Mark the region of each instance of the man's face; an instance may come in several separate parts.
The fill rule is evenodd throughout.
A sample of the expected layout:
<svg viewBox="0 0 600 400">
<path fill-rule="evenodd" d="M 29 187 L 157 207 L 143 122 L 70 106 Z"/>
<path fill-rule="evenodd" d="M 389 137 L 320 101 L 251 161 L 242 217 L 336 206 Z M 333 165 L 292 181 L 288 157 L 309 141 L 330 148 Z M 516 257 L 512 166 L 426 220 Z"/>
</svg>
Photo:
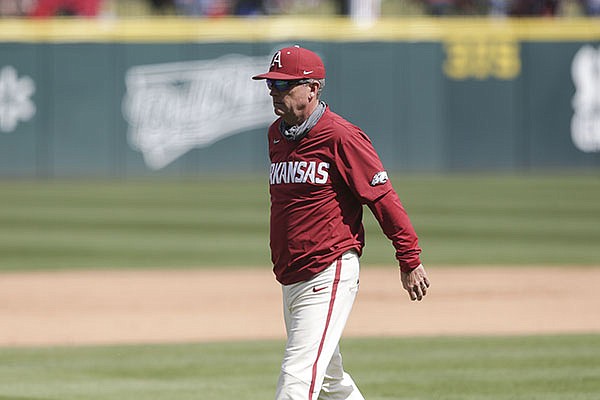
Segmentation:
<svg viewBox="0 0 600 400">
<path fill-rule="evenodd" d="M 311 87 L 308 80 L 285 81 L 281 80 L 267 80 L 267 84 L 270 90 L 269 94 L 272 97 L 274 110 L 275 114 L 282 117 L 287 124 L 294 125 L 306 119 L 305 112 L 306 108 L 314 94 L 311 97 Z"/>
</svg>

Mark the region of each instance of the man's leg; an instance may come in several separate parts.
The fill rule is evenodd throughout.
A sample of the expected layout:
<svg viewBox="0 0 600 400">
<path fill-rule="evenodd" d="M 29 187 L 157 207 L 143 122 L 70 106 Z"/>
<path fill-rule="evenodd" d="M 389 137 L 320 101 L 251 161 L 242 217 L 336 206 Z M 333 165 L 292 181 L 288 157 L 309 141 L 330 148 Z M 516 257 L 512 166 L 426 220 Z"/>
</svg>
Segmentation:
<svg viewBox="0 0 600 400">
<path fill-rule="evenodd" d="M 358 388 L 349 374 L 344 371 L 342 363 L 342 357 L 338 346 L 327 369 L 318 400 L 365 400 Z"/>
<path fill-rule="evenodd" d="M 277 389 L 276 400 L 317 400 L 329 365 L 338 348 L 339 342 L 358 290 L 359 263 L 357 255 L 353 252 L 348 252 L 324 271 L 309 281 L 283 287 L 284 313 L 288 338 Z"/>
</svg>

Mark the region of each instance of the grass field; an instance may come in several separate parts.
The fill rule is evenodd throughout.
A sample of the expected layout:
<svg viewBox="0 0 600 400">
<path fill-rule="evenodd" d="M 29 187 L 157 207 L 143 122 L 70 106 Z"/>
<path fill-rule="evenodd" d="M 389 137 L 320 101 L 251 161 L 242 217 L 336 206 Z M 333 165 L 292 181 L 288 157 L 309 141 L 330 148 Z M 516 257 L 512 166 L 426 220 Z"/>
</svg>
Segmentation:
<svg viewBox="0 0 600 400">
<path fill-rule="evenodd" d="M 0 270 L 112 268 L 221 267 L 240 266 L 270 268 L 268 245 L 268 198 L 265 178 L 253 177 L 238 180 L 212 178 L 181 181 L 148 180 L 135 182 L 73 181 L 44 182 L 0 181 Z M 393 180 L 420 236 L 424 261 L 430 265 L 600 265 L 600 176 L 400 176 Z M 508 337 L 348 339 L 342 342 L 346 365 L 369 400 L 598 400 L 600 396 L 600 335 L 581 335 Z M 262 342 L 127 346 L 31 348 L 0 348 L 0 400 L 109 400 L 138 399 L 161 400 L 259 400 L 272 399 L 284 344 L 280 341 Z M 366 211 L 367 246 L 363 263 L 394 264 L 392 248 Z"/>
<path fill-rule="evenodd" d="M 0 270 L 84 268 L 249 266 L 269 267 L 268 236 L 268 199 L 266 177 L 249 176 L 242 179 L 212 178 L 178 181 L 165 180 L 108 182 L 100 181 L 36 182 L 0 181 Z M 549 175 L 507 176 L 401 176 L 395 173 L 394 184 L 404 203 L 420 237 L 425 263 L 433 265 L 527 264 L 550 265 L 599 265 L 600 256 L 600 176 Z M 363 263 L 394 264 L 393 251 L 367 209 L 366 214 L 367 245 Z"/>
<path fill-rule="evenodd" d="M 470 338 L 356 339 L 342 341 L 346 366 L 360 386 L 366 398 L 372 400 L 596 400 L 600 397 L 600 335 L 574 335 L 569 336 Z M 279 361 L 283 346 L 281 342 L 250 342 L 241 343 L 32 349 L 0 349 L 0 399 L 23 400 L 121 400 L 125 399 L 178 400 L 261 400 L 273 398 Z"/>
</svg>

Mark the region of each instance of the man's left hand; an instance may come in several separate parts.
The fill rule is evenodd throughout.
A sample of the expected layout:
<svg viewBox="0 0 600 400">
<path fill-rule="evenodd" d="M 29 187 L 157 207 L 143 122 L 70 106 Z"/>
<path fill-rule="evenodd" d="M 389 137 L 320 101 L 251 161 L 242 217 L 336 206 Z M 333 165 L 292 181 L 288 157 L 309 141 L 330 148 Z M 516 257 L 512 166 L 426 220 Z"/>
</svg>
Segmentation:
<svg viewBox="0 0 600 400">
<path fill-rule="evenodd" d="M 400 271 L 400 279 L 402 283 L 403 287 L 408 293 L 412 301 L 416 300 L 421 301 L 426 294 L 430 284 L 427 274 L 423 265 L 421 264 L 409 272 Z"/>
</svg>

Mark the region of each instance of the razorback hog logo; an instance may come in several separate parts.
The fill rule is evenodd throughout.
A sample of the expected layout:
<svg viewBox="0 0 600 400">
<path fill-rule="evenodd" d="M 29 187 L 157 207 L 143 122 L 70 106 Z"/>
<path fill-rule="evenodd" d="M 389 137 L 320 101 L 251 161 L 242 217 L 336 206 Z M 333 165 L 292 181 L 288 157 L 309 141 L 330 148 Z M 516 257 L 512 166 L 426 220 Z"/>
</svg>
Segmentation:
<svg viewBox="0 0 600 400">
<path fill-rule="evenodd" d="M 388 181 L 388 176 L 386 171 L 380 171 L 382 172 L 377 172 L 373 177 L 371 181 L 370 185 L 373 186 L 384 184 Z"/>
</svg>

